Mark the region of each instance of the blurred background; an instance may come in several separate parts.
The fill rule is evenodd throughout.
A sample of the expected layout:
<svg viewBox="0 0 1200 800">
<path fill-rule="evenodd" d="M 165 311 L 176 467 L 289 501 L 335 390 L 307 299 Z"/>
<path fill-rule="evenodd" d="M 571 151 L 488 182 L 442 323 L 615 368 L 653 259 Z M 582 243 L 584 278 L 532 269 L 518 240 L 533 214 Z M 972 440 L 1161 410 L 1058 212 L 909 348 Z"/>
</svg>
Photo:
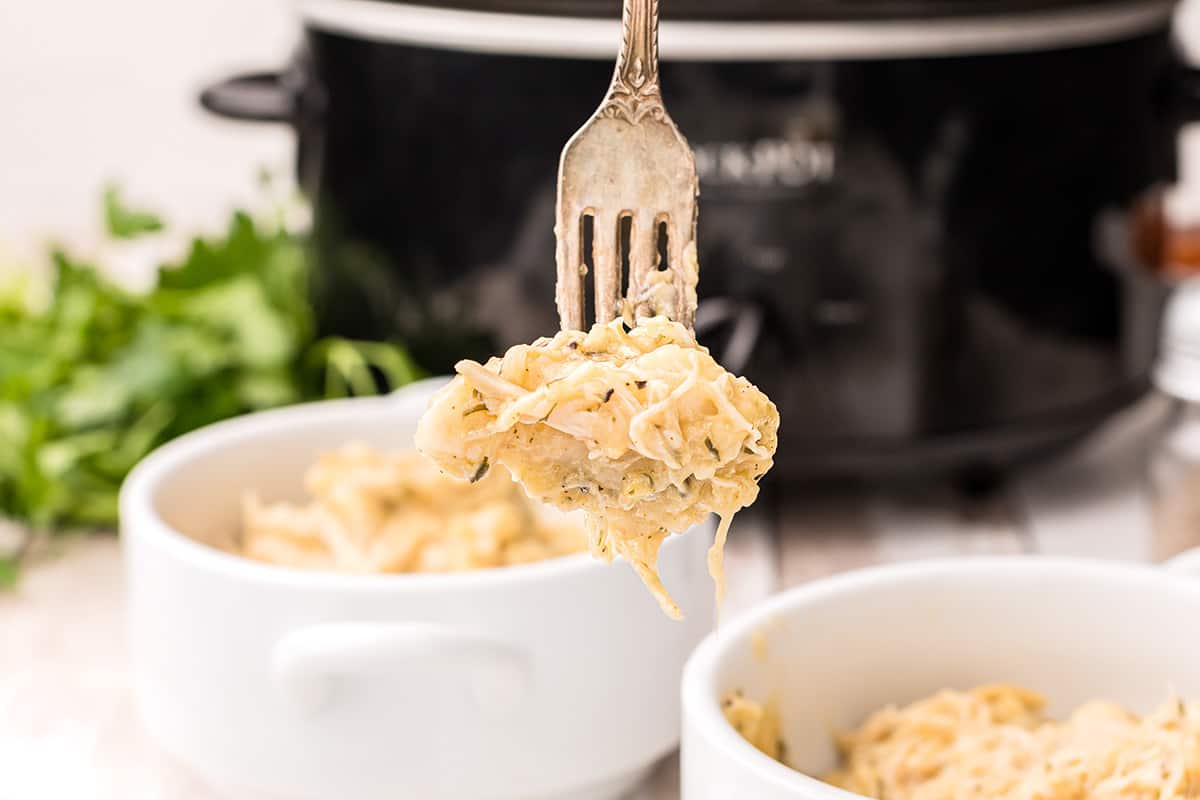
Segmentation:
<svg viewBox="0 0 1200 800">
<path fill-rule="evenodd" d="M 663 3 L 663 91 L 701 169 L 699 336 L 731 370 L 746 374 L 781 406 L 781 450 L 763 501 L 740 522 L 730 549 L 734 611 L 780 587 L 857 564 L 953 552 L 1087 553 L 1120 559 L 1159 560 L 1200 542 L 1199 298 L 1191 275 L 1200 273 L 1200 168 L 1200 79 L 1188 53 L 1200 52 L 1200 3 L 1150 0 L 901 0 L 858 3 L 677 0 Z M 600 0 L 467 0 L 420 5 L 376 0 L 217 0 L 187 4 L 126 0 L 97 4 L 45 0 L 0 8 L 0 514 L 17 521 L 0 533 L 0 580 L 20 588 L 0 597 L 0 653 L 17 652 L 16 666 L 0 676 L 0 709 L 13 702 L 0 744 L 59 760 L 65 746 L 114 774 L 143 757 L 124 699 L 116 544 L 92 538 L 22 574 L 34 534 L 114 526 L 116 490 L 131 465 L 159 443 L 211 420 L 301 400 L 378 392 L 553 331 L 553 174 L 560 146 L 594 108 L 610 77 L 619 3 Z M 39 751 L 26 733 L 64 718 L 51 693 L 106 710 L 85 720 L 87 732 L 119 731 L 106 751 L 58 740 Z M 206 797 L 186 778 L 162 771 L 154 796 Z M 91 662 L 92 679 L 46 663 Z M 153 294 L 145 301 L 111 291 L 107 281 Z M 86 614 L 65 599 L 89 585 Z"/>
<path fill-rule="evenodd" d="M 1169 2 L 925 2 L 871 4 L 682 2 L 667 11 L 663 50 L 665 89 L 698 155 L 704 189 L 700 336 L 731 367 L 763 385 L 787 417 L 778 472 L 798 480 L 935 475 L 990 485 L 1020 464 L 1063 449 L 1145 393 L 1154 356 L 1165 284 L 1134 257 L 1133 214 L 1177 172 L 1175 136 L 1196 112 L 1196 80 L 1171 45 Z M 262 175 L 272 176 L 271 199 L 287 196 L 298 181 L 316 205 L 311 286 L 319 333 L 401 341 L 425 370 L 441 373 L 462 355 L 480 357 L 553 328 L 550 209 L 557 151 L 608 81 L 612 2 L 310 3 L 258 2 L 168 9 L 127 0 L 114 8 L 77 10 L 53 2 L 4 14 L 0 80 L 10 110 L 1 132 L 0 244 L 12 262 L 34 260 L 49 239 L 93 249 L 104 242 L 99 192 L 115 180 L 124 199 L 160 214 L 173 234 L 108 256 L 121 280 L 144 282 L 174 241 L 224 228 L 231 206 L 263 206 Z M 206 88 L 209 109 L 225 116 L 269 121 L 235 123 L 201 109 L 196 97 Z M 1186 42 L 1195 15 L 1184 4 L 1177 30 Z M 743 35 L 721 30 L 730 22 L 763 26 Z M 507 12 L 534 14 L 534 26 Z"/>
<path fill-rule="evenodd" d="M 2 239 L 11 249 L 54 236 L 95 240 L 102 231 L 97 202 L 99 187 L 114 179 L 184 227 L 223 225 L 230 206 L 259 199 L 256 177 L 260 168 L 270 168 L 284 180 L 291 180 L 292 138 L 286 130 L 224 124 L 201 111 L 195 97 L 204 84 L 232 70 L 284 62 L 298 41 L 299 26 L 290 3 L 221 0 L 192 7 L 135 2 L 83 7 L 64 1 L 5 8 L 0 29 L 0 87 L 11 104 L 3 132 Z"/>
</svg>

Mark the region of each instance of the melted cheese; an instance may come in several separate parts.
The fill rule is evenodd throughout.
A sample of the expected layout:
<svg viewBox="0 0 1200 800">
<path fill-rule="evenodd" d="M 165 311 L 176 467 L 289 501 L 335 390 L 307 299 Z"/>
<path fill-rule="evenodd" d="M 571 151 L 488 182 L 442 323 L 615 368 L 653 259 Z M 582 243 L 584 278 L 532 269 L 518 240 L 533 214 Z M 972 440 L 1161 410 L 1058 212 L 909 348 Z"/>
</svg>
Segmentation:
<svg viewBox="0 0 1200 800">
<path fill-rule="evenodd" d="M 391 572 L 448 572 L 515 565 L 562 556 L 586 549 L 583 523 L 529 500 L 500 468 L 471 487 L 447 476 L 414 450 L 383 455 L 357 443 L 321 456 L 306 474 L 305 485 L 314 500 L 304 505 L 264 503 L 251 493 L 244 499 L 241 553 L 252 559 L 289 567 L 362 573 Z"/>
<path fill-rule="evenodd" d="M 682 615 L 656 573 L 658 550 L 666 537 L 703 521 L 715 511 L 722 519 L 709 559 L 710 570 L 723 592 L 722 550 L 733 513 L 756 500 L 759 480 L 771 466 L 777 440 L 778 414 L 770 400 L 752 384 L 723 370 L 685 327 L 658 316 L 627 330 L 621 320 L 595 326 L 588 332 L 567 331 L 518 347 L 484 364 L 464 360 L 457 365 L 458 376 L 435 397 L 417 432 L 417 447 L 450 474 L 466 480 L 478 479 L 496 465 L 505 466 L 531 497 L 565 510 L 585 511 L 592 554 L 607 560 L 618 554 L 629 562 L 672 618 Z"/>
<path fill-rule="evenodd" d="M 858 730 L 837 738 L 843 761 L 824 781 L 864 796 L 889 800 L 1082 800 L 1089 798 L 1144 800 L 1194 800 L 1200 796 L 1200 704 L 1174 700 L 1142 718 L 1106 701 L 1090 701 L 1061 722 L 1047 720 L 1042 712 L 1044 700 L 1033 692 L 1004 685 L 980 687 L 966 692 L 944 691 L 903 708 L 889 707 L 873 713 Z M 726 717 L 754 745 L 781 762 L 785 757 L 771 754 L 762 724 L 753 721 L 773 717 L 770 705 L 760 706 L 739 696 L 726 701 Z M 777 720 L 768 733 L 778 736 Z"/>
</svg>

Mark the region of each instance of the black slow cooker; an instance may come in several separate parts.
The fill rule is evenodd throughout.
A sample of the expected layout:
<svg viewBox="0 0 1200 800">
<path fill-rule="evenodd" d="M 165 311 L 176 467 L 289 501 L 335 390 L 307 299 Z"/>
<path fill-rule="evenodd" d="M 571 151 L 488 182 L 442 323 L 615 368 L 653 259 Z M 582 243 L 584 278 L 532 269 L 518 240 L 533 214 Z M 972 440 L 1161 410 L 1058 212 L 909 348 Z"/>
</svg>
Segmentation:
<svg viewBox="0 0 1200 800">
<path fill-rule="evenodd" d="M 663 0 L 661 38 L 663 90 L 672 114 L 696 151 L 701 180 L 699 334 L 729 368 L 743 372 L 778 402 L 783 421 L 777 473 L 787 477 L 1002 469 L 1071 442 L 1138 397 L 1147 386 L 1163 289 L 1129 258 L 1123 223 L 1141 193 L 1174 177 L 1174 140 L 1191 79 L 1171 46 L 1171 2 L 1160 0 Z M 310 0 L 300 5 L 307 35 L 298 56 L 282 73 L 236 77 L 204 92 L 204 105 L 223 116 L 291 123 L 299 135 L 297 175 L 314 204 L 314 238 L 319 268 L 314 291 L 324 329 L 349 336 L 398 337 L 433 371 L 448 371 L 459 357 L 480 357 L 555 331 L 553 215 L 556 163 L 564 142 L 594 110 L 609 81 L 618 40 L 619 0 L 431 0 L 423 4 L 361 0 Z"/>
</svg>

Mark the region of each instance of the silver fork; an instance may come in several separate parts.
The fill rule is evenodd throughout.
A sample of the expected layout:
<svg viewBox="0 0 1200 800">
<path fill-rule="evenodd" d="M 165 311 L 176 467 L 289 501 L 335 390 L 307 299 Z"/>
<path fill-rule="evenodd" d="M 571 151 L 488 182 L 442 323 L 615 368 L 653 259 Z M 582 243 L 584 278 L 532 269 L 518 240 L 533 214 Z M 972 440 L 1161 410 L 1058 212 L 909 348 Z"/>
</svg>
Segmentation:
<svg viewBox="0 0 1200 800">
<path fill-rule="evenodd" d="M 694 155 L 664 107 L 659 82 L 658 53 L 658 0 L 624 0 L 621 49 L 609 91 L 594 116 L 569 140 L 560 159 L 556 219 L 557 303 L 562 329 L 586 330 L 584 285 L 587 272 L 584 255 L 585 219 L 591 217 L 595 322 L 607 322 L 625 313 L 635 319 L 660 313 L 692 329 L 695 315 L 697 272 L 695 250 L 698 186 Z M 628 256 L 628 289 L 622 298 L 622 261 Z M 630 225 L 627 247 L 621 234 L 623 225 Z M 660 259 L 660 243 L 665 233 L 665 259 Z"/>
</svg>

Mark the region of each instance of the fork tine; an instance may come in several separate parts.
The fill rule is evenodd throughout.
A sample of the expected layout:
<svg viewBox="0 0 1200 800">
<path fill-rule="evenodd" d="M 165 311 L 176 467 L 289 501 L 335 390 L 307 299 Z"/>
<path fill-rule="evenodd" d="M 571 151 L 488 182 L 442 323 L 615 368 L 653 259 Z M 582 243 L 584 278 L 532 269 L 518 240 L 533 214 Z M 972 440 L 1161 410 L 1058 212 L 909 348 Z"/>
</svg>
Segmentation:
<svg viewBox="0 0 1200 800">
<path fill-rule="evenodd" d="M 582 214 L 559 207 L 556 228 L 557 251 L 556 256 L 557 269 L 556 302 L 560 319 L 560 325 L 563 330 L 584 330 L 583 274 L 586 269 L 582 251 Z"/>
<path fill-rule="evenodd" d="M 606 323 L 615 318 L 619 307 L 621 284 L 620 230 L 620 214 L 603 213 L 597 212 L 593 227 L 594 286 L 596 323 Z"/>
<path fill-rule="evenodd" d="M 684 265 L 684 254 L 691 241 L 691 220 L 673 220 L 668 223 L 667 242 L 667 251 L 668 265 L 672 275 L 672 282 L 675 289 L 674 296 L 676 305 L 672 314 L 672 319 L 690 329 L 694 326 L 695 307 L 689 301 L 689 288 L 685 279 L 687 271 Z"/>
<path fill-rule="evenodd" d="M 629 296 L 635 306 L 635 314 L 640 312 L 639 306 L 647 288 L 651 285 L 650 274 L 657 270 L 657 222 L 653 212 L 642 210 L 633 216 L 630 235 L 630 255 Z"/>
</svg>

